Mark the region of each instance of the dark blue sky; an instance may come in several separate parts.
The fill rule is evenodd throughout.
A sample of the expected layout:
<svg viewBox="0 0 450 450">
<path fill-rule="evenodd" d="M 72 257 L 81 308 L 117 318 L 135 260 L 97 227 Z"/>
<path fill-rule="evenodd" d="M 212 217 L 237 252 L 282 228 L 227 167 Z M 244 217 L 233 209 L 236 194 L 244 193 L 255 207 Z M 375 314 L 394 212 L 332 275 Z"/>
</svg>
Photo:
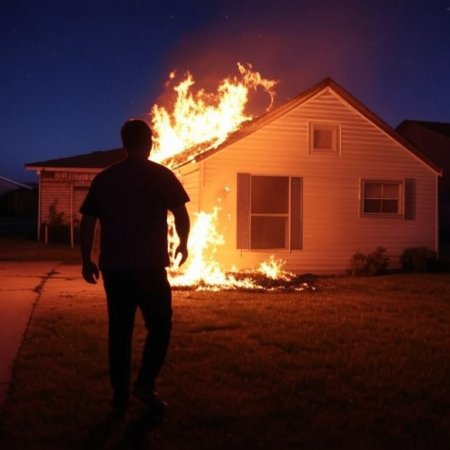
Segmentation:
<svg viewBox="0 0 450 450">
<path fill-rule="evenodd" d="M 151 107 L 163 94 L 168 73 L 175 68 L 180 74 L 190 69 L 199 85 L 214 86 L 217 81 L 235 72 L 236 61 L 249 62 L 266 77 L 279 79 L 277 105 L 329 75 L 393 127 L 406 118 L 450 122 L 450 0 L 377 0 L 325 0 L 157 1 L 135 0 L 83 1 L 14 0 L 0 6 L 0 47 L 2 59 L 0 76 L 1 120 L 0 174 L 21 181 L 34 181 L 34 175 L 24 170 L 23 163 L 67 156 L 120 146 L 119 131 L 121 124 L 130 117 L 146 117 Z"/>
</svg>

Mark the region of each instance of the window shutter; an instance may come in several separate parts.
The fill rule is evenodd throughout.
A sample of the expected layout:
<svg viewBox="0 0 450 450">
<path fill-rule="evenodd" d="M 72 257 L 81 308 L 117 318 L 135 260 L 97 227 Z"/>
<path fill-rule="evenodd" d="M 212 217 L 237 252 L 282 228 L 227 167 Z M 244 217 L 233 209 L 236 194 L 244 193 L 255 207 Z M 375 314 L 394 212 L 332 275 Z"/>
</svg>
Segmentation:
<svg viewBox="0 0 450 450">
<path fill-rule="evenodd" d="M 415 220 L 416 216 L 415 205 L 415 198 L 416 194 L 415 179 L 405 179 L 405 205 L 404 216 L 405 220 Z"/>
<path fill-rule="evenodd" d="M 291 221 L 290 225 L 291 233 L 291 249 L 302 249 L 302 198 L 303 182 L 302 178 L 298 177 L 291 177 Z"/>
<path fill-rule="evenodd" d="M 250 184 L 251 178 L 249 173 L 238 173 L 237 176 L 237 249 L 250 249 Z"/>
</svg>

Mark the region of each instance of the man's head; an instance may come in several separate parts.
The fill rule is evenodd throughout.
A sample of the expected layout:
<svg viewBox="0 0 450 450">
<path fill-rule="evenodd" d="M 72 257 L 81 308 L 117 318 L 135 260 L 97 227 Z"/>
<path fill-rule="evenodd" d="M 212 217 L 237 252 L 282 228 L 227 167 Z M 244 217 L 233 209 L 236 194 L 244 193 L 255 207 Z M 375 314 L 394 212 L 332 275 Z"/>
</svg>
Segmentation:
<svg viewBox="0 0 450 450">
<path fill-rule="evenodd" d="M 131 119 L 124 123 L 121 129 L 121 137 L 124 148 L 127 150 L 129 156 L 135 156 L 148 158 L 151 150 L 152 142 L 152 132 L 149 126 L 143 120 Z"/>
</svg>

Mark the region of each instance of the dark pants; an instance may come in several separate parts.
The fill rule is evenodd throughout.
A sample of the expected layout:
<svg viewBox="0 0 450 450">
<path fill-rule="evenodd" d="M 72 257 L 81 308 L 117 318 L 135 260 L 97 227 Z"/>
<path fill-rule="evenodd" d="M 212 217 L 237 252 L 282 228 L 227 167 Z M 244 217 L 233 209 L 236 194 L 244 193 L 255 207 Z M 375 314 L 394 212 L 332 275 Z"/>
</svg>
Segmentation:
<svg viewBox="0 0 450 450">
<path fill-rule="evenodd" d="M 128 392 L 130 381 L 132 338 L 136 309 L 140 308 L 147 330 L 147 334 L 136 384 L 144 388 L 153 389 L 156 377 L 160 371 L 166 356 L 170 340 L 172 311 L 171 302 L 171 290 L 167 277 L 165 269 L 159 270 L 137 271 L 103 271 L 102 274 L 107 298 L 109 322 L 109 363 L 111 383 L 114 391 L 123 393 Z"/>
</svg>

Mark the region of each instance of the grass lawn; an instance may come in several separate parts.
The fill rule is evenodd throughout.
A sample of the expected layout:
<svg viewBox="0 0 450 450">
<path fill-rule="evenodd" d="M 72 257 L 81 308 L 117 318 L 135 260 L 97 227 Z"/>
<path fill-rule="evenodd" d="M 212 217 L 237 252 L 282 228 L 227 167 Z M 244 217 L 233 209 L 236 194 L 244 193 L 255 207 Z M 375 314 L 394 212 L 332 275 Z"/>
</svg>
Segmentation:
<svg viewBox="0 0 450 450">
<path fill-rule="evenodd" d="M 107 416 L 110 398 L 107 370 L 105 306 L 101 290 L 85 289 L 72 294 L 69 283 L 55 299 L 42 295 L 18 359 L 12 388 L 3 409 L 0 448 L 5 449 L 121 449 L 142 448 L 179 450 L 228 449 L 450 449 L 450 274 L 394 275 L 370 278 L 331 277 L 318 279 L 316 292 L 278 293 L 217 292 L 174 292 L 174 328 L 170 352 L 159 383 L 159 392 L 169 403 L 169 408 L 161 423 L 153 423 L 139 404 L 133 402 L 125 422 L 111 422 Z M 135 335 L 134 366 L 135 371 L 145 334 L 139 316 Z"/>
</svg>

